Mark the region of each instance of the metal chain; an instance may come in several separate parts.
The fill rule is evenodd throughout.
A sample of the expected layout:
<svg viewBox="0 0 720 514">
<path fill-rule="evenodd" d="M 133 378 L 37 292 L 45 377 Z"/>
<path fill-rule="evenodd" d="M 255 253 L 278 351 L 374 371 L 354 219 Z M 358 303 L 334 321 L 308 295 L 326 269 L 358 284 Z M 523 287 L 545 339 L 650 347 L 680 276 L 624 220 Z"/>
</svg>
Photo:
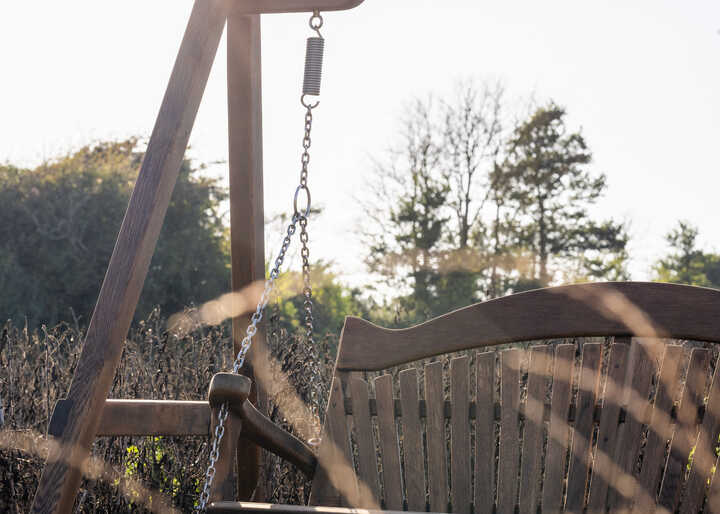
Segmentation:
<svg viewBox="0 0 720 514">
<path fill-rule="evenodd" d="M 265 287 L 240 346 L 233 365 L 233 373 L 238 373 L 244 364 L 246 356 L 252 344 L 252 339 L 257 332 L 257 326 L 261 320 L 287 252 L 299 223 L 300 231 L 303 283 L 306 337 L 308 345 L 314 343 L 313 335 L 312 292 L 310 281 L 310 272 L 307 222 L 311 207 L 311 196 L 307 183 L 310 158 L 311 134 L 313 117 L 312 111 L 320 102 L 310 105 L 305 102 L 305 95 L 301 95 L 301 103 L 306 109 L 302 147 L 300 182 L 294 194 L 293 205 L 294 212 L 288 227 L 280 249 L 268 278 L 265 282 Z M 209 464 L 205 474 L 205 482 L 198 502 L 197 511 L 205 512 L 210 496 L 210 491 L 216 472 L 215 466 L 220 456 L 220 446 L 225 430 L 225 425 L 229 412 L 229 407 L 227 401 L 220 408 L 209 457 Z M 305 192 L 306 202 L 304 209 L 298 209 L 299 194 Z M 310 24 L 316 31 L 321 27 L 312 25 L 314 20 L 320 19 L 319 24 L 322 25 L 322 18 L 315 12 Z"/>
</svg>

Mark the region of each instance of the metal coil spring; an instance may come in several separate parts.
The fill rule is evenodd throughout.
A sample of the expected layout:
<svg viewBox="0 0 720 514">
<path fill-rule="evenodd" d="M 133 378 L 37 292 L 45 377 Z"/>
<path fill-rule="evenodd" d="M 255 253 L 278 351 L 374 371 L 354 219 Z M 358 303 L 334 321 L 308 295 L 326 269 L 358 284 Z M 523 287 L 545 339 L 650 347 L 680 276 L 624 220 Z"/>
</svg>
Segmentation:
<svg viewBox="0 0 720 514">
<path fill-rule="evenodd" d="M 322 69 L 324 50 L 324 38 L 320 37 L 311 37 L 307 39 L 304 79 L 303 84 L 303 94 L 307 95 L 320 96 L 320 90 L 322 74 Z"/>
</svg>

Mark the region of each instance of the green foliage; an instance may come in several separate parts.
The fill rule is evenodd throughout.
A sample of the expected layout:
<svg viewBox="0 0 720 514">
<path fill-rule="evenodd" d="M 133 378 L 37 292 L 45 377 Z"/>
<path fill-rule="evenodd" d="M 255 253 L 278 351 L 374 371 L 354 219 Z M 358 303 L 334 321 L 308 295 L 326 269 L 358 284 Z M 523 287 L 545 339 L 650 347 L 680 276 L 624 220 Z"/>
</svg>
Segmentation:
<svg viewBox="0 0 720 514">
<path fill-rule="evenodd" d="M 0 166 L 0 290 L 0 316 L 21 322 L 26 317 L 31 326 L 79 318 L 83 324 L 89 321 L 114 245 L 142 158 L 135 138 L 126 141 L 100 143 L 30 169 L 20 169 L 11 165 Z M 146 316 L 154 305 L 162 305 L 166 311 L 180 310 L 191 301 L 202 301 L 227 289 L 228 280 L 227 261 L 221 247 L 222 221 L 217 209 L 226 194 L 213 180 L 198 175 L 187 159 L 183 163 L 136 315 Z"/>
<path fill-rule="evenodd" d="M 720 289 L 720 254 L 704 252 L 697 247 L 698 229 L 686 221 L 679 221 L 677 227 L 669 232 L 666 236 L 666 240 L 672 251 L 664 258 L 659 260 L 654 267 L 657 281 L 695 285 Z"/>
<path fill-rule="evenodd" d="M 317 338 L 321 338 L 331 335 L 336 335 L 340 333 L 346 316 L 350 315 L 363 317 L 367 315 L 367 311 L 359 297 L 360 291 L 347 288 L 340 283 L 336 274 L 332 272 L 328 263 L 320 261 L 311 266 L 311 278 L 314 326 Z M 303 278 L 301 272 L 293 271 L 288 271 L 278 278 L 274 295 L 275 319 L 278 328 L 286 330 L 290 334 L 303 334 L 304 314 Z"/>
</svg>

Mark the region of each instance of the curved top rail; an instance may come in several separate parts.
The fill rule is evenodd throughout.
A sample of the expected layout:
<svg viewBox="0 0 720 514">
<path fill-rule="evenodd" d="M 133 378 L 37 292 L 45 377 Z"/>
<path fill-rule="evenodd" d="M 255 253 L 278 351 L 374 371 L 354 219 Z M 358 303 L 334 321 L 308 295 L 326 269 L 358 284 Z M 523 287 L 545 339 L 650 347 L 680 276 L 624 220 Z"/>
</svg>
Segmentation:
<svg viewBox="0 0 720 514">
<path fill-rule="evenodd" d="M 354 8 L 360 5 L 365 0 L 231 0 L 231 12 L 234 14 L 253 14 L 276 13 L 305 12 L 311 12 L 317 9 L 323 12 L 328 11 L 346 10 Z"/>
<path fill-rule="evenodd" d="M 472 348 L 515 342 L 567 337 L 614 336 L 659 337 L 715 342 L 720 342 L 720 290 L 675 284 L 632 282 L 608 282 L 561 286 L 519 293 L 469 306 L 406 329 L 385 329 L 359 318 L 351 317 L 346 318 L 340 342 L 337 365 L 338 370 L 381 370 L 395 365 L 441 354 Z"/>
</svg>

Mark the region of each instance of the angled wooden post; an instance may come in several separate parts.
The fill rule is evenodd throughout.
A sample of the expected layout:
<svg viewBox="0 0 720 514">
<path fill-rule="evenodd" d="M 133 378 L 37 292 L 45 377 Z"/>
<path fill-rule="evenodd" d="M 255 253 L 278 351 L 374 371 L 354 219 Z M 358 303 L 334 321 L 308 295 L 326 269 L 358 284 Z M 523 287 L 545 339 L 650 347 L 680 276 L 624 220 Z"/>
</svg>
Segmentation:
<svg viewBox="0 0 720 514">
<path fill-rule="evenodd" d="M 89 327 L 83 348 L 67 398 L 70 407 L 65 420 L 54 420 L 63 429 L 49 455 L 33 502 L 33 513 L 70 512 L 80 483 L 82 467 L 89 453 L 123 348 L 123 342 L 131 323 L 177 177 L 196 115 L 226 20 L 225 2 L 221 0 L 206 0 L 195 2 L 133 193 L 131 197 Z"/>
<path fill-rule="evenodd" d="M 264 244 L 262 122 L 261 81 L 261 48 L 260 15 L 233 14 L 228 17 L 227 32 L 227 63 L 230 207 L 232 272 L 232 290 L 238 291 L 252 282 L 265 279 Z M 258 484 L 260 465 L 260 449 L 252 443 L 237 446 L 238 500 L 250 500 Z M 232 327 L 234 352 L 238 353 L 249 319 L 244 315 L 233 318 Z M 262 385 L 253 379 L 254 386 L 250 399 L 254 403 L 262 402 Z M 252 351 L 242 372 L 254 379 Z M 263 344 L 264 333 L 261 329 L 255 337 L 255 344 Z"/>
</svg>

